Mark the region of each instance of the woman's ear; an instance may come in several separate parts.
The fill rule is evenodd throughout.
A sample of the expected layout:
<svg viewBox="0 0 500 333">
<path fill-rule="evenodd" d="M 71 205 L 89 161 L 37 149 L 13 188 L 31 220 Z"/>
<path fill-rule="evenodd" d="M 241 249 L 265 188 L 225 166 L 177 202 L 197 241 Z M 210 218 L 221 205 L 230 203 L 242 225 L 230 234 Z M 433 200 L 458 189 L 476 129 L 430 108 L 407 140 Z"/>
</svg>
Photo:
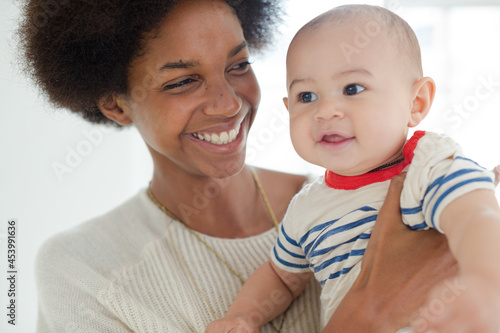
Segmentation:
<svg viewBox="0 0 500 333">
<path fill-rule="evenodd" d="M 433 79 L 429 77 L 424 77 L 419 80 L 413 85 L 412 92 L 413 101 L 411 110 L 410 119 L 408 123 L 408 127 L 415 127 L 426 117 L 429 112 L 434 98 L 436 86 Z"/>
<path fill-rule="evenodd" d="M 99 100 L 98 105 L 100 110 L 106 117 L 115 122 L 121 125 L 128 125 L 132 123 L 132 120 L 128 113 L 124 110 L 123 105 L 126 103 L 123 98 L 112 95 L 107 96 L 103 97 Z"/>
</svg>

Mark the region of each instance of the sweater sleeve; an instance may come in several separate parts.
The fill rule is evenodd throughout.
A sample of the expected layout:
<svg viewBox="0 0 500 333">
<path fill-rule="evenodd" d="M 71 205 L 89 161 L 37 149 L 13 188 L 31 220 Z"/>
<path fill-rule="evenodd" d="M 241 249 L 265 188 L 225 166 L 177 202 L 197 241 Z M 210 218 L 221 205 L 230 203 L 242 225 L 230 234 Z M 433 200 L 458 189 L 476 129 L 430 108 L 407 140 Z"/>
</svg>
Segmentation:
<svg viewBox="0 0 500 333">
<path fill-rule="evenodd" d="M 107 308 L 99 300 L 98 291 L 109 283 L 109 279 L 103 276 L 95 270 L 84 260 L 78 254 L 78 244 L 74 244 L 69 235 L 61 234 L 50 239 L 44 243 L 38 252 L 36 266 L 36 279 L 38 294 L 38 316 L 37 333 L 60 332 L 114 332 L 119 333 L 132 332 Z"/>
<path fill-rule="evenodd" d="M 465 194 L 478 189 L 489 189 L 494 191 L 494 176 L 492 172 L 486 170 L 475 162 L 463 156 L 461 148 L 455 141 L 448 137 L 434 133 L 427 133 L 418 142 L 413 160 L 408 171 L 401 197 L 401 206 L 404 222 L 411 228 L 415 230 L 424 230 L 430 228 L 434 228 L 441 232 L 439 219 L 442 212 L 447 205 L 457 198 Z"/>
</svg>

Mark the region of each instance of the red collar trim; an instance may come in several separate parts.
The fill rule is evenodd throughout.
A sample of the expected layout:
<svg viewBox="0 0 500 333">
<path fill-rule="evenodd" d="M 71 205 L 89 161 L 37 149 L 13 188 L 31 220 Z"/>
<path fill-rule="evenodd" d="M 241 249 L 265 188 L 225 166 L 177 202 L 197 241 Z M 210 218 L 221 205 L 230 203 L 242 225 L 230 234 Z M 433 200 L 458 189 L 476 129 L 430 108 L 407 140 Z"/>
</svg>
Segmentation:
<svg viewBox="0 0 500 333">
<path fill-rule="evenodd" d="M 414 151 L 420 138 L 425 135 L 425 131 L 416 131 L 412 137 L 407 141 L 403 149 L 404 161 L 400 164 L 389 168 L 356 176 L 342 176 L 334 173 L 328 170 L 325 173 L 325 182 L 330 188 L 344 190 L 354 190 L 373 183 L 382 182 L 390 179 L 401 172 L 412 160 L 414 155 Z"/>
</svg>

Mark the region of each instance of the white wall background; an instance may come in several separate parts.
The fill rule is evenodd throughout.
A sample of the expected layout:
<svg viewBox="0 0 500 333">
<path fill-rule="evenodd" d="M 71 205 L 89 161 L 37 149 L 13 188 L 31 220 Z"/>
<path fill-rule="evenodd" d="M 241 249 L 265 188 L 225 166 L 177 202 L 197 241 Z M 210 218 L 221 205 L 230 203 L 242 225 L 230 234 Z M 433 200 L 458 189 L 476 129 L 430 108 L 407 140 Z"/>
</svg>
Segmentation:
<svg viewBox="0 0 500 333">
<path fill-rule="evenodd" d="M 55 233 L 103 213 L 127 199 L 148 184 L 152 169 L 151 161 L 144 145 L 134 129 L 117 131 L 89 125 L 65 111 L 54 110 L 21 74 L 16 66 L 16 57 L 14 32 L 19 14 L 18 2 L 14 0 L 0 0 L 0 98 L 2 105 L 0 112 L 0 292 L 0 332 L 34 332 L 36 319 L 36 293 L 33 276 L 36 251 L 42 242 Z M 473 7 L 454 7 L 454 0 L 440 1 L 447 3 L 446 7 L 412 7 L 420 1 L 404 0 L 391 0 L 384 3 L 405 18 L 416 31 L 422 45 L 425 73 L 436 80 L 438 87 L 437 97 L 430 116 L 418 129 L 442 130 L 450 134 L 462 144 L 466 153 L 489 169 L 500 162 L 500 19 L 500 0 L 471 1 L 461 0 L 460 4 L 474 3 Z M 314 16 L 337 5 L 358 2 L 326 0 L 289 0 L 288 17 L 277 41 L 264 56 L 256 56 L 254 67 L 261 84 L 263 98 L 258 116 L 249 141 L 249 162 L 255 165 L 297 173 L 322 171 L 309 165 L 295 155 L 288 138 L 287 115 L 281 101 L 285 94 L 284 83 L 285 74 L 284 57 L 288 43 L 297 29 Z M 6 235 L 7 220 L 14 217 L 18 222 L 18 271 L 17 326 L 7 325 L 7 272 Z M 382 5 L 383 1 L 371 0 L 362 3 Z M 428 6 L 439 4 L 440 0 L 433 0 Z M 54 166 L 67 166 L 55 172 Z M 484 81 L 494 82 L 485 86 Z"/>
</svg>

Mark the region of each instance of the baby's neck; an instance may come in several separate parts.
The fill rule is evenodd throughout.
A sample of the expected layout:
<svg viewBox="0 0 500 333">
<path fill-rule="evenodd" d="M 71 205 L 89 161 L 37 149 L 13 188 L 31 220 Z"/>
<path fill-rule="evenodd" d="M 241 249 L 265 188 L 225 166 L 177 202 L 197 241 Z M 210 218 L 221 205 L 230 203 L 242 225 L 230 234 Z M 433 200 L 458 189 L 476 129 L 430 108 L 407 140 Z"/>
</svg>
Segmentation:
<svg viewBox="0 0 500 333">
<path fill-rule="evenodd" d="M 404 161 L 404 157 L 402 152 L 401 150 L 400 156 L 395 159 L 390 160 L 392 161 L 387 162 L 382 165 L 375 168 L 369 171 L 368 173 L 374 172 L 386 169 L 392 167 L 401 163 Z"/>
</svg>

